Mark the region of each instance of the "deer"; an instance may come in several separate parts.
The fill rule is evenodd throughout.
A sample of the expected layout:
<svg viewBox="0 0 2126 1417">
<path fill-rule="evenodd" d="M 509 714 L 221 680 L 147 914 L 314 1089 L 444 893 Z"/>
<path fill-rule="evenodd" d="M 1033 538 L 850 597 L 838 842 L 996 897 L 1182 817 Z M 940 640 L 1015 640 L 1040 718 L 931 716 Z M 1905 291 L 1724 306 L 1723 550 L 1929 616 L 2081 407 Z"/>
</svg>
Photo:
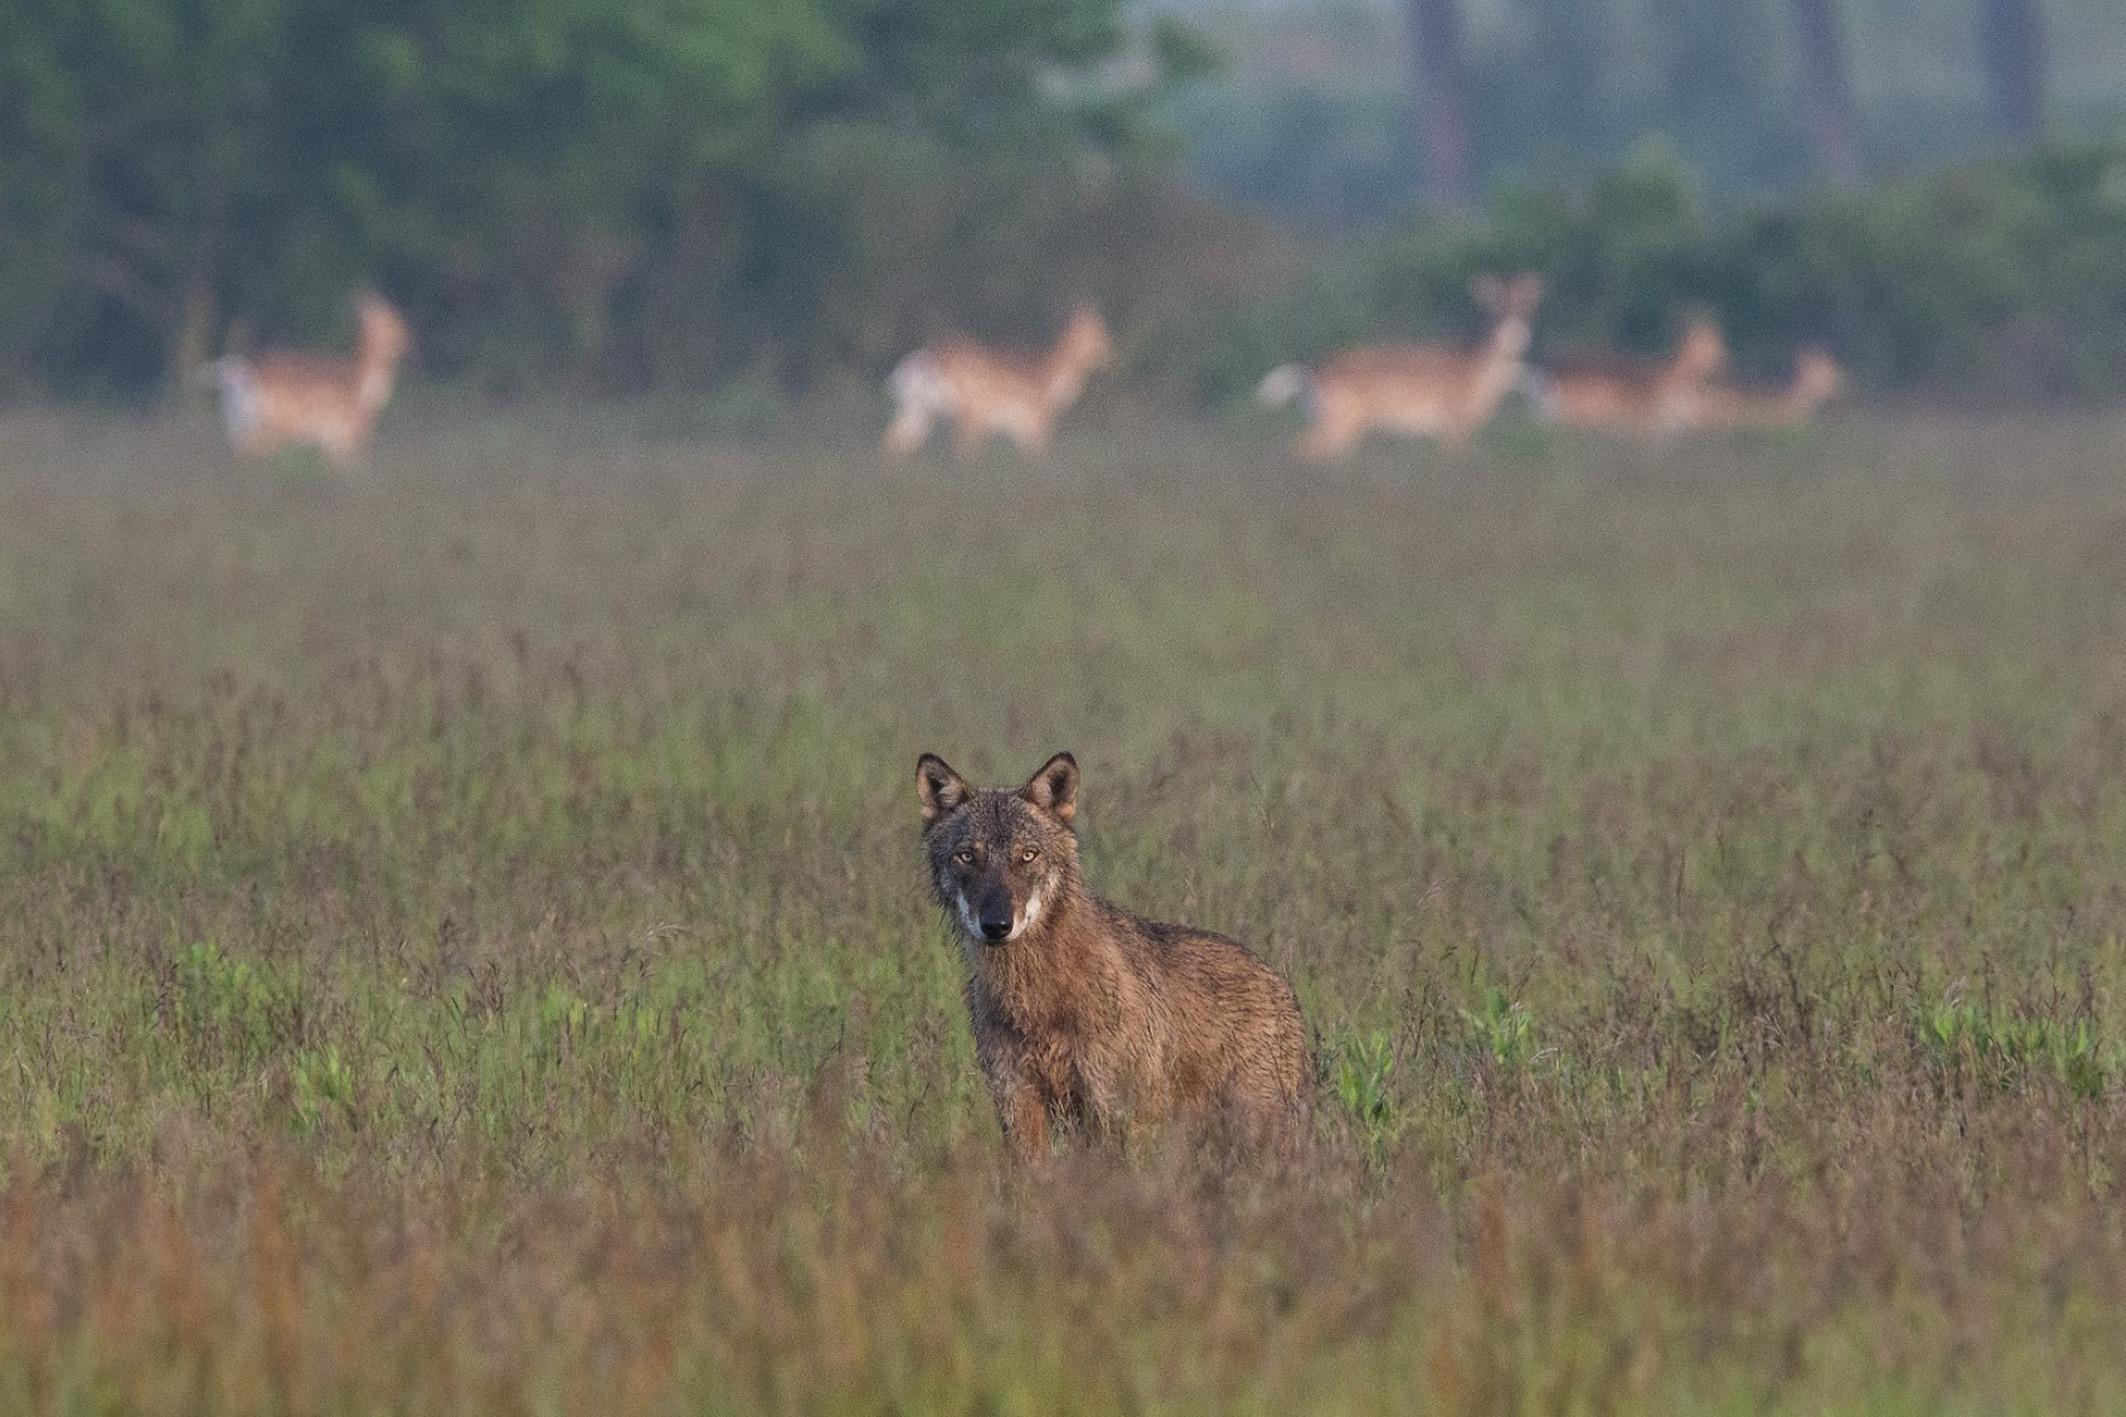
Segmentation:
<svg viewBox="0 0 2126 1417">
<path fill-rule="evenodd" d="M 398 366 L 412 345 L 410 331 L 396 310 L 382 296 L 369 292 L 355 301 L 359 332 L 352 358 L 273 350 L 250 356 L 226 355 L 206 367 L 205 376 L 218 388 L 223 424 L 232 445 L 244 456 L 262 456 L 289 446 L 315 446 L 340 465 L 352 464 L 366 447 L 376 419 L 394 392 Z"/>
<path fill-rule="evenodd" d="M 1667 360 L 1652 360 L 1614 353 L 1567 357 L 1531 373 L 1524 387 L 1540 417 L 1567 426 L 1611 428 L 1658 436 L 1689 428 L 1701 419 L 1701 405 L 1708 385 L 1728 364 L 1727 346 L 1717 323 L 1706 315 L 1691 316 L 1672 355 Z"/>
<path fill-rule="evenodd" d="M 1532 337 L 1532 318 L 1543 291 L 1542 277 L 1526 273 L 1507 278 L 1485 276 L 1471 282 L 1472 295 L 1493 320 L 1486 340 L 1473 350 L 1433 344 L 1371 346 L 1346 349 L 1311 368 L 1291 363 L 1271 370 L 1258 385 L 1257 399 L 1273 408 L 1298 401 L 1308 422 L 1297 448 L 1300 455 L 1315 462 L 1345 456 L 1371 432 L 1433 438 L 1449 449 L 1461 449 L 1490 419 L 1523 377 L 1523 361 Z"/>
<path fill-rule="evenodd" d="M 1111 365 L 1114 351 L 1108 327 L 1095 307 L 1082 303 L 1074 309 L 1054 345 L 1045 351 L 999 350 L 963 337 L 947 338 L 917 349 L 898 363 L 887 383 L 897 411 L 884 436 L 889 451 L 910 454 L 927 442 L 934 424 L 942 418 L 953 423 L 958 452 L 971 455 L 993 436 L 1005 436 L 1024 453 L 1038 456 L 1049 448 L 1057 418 L 1077 402 L 1092 374 Z"/>
<path fill-rule="evenodd" d="M 1844 383 L 1844 373 L 1831 355 L 1822 347 L 1810 346 L 1798 352 L 1791 380 L 1785 388 L 1768 388 L 1718 381 L 1705 386 L 1699 400 L 1698 421 L 1705 426 L 1723 428 L 1761 428 L 1800 427 L 1812 421 L 1824 405 L 1838 395 Z"/>
</svg>

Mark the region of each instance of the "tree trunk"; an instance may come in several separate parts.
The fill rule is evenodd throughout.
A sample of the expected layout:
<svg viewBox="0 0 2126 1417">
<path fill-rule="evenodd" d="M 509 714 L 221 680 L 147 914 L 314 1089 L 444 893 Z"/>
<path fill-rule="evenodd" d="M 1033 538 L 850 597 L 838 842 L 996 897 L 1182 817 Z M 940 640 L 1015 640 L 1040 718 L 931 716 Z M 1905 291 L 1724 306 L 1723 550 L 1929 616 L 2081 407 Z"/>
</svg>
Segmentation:
<svg viewBox="0 0 2126 1417">
<path fill-rule="evenodd" d="M 1425 164 L 1424 177 L 1426 197 L 1431 204 L 1454 210 L 1467 209 L 1473 197 L 1460 0 L 1406 0 L 1414 85 L 1414 113 Z"/>
<path fill-rule="evenodd" d="M 1833 182 L 1850 185 L 1863 178 L 1865 166 L 1845 41 L 1832 0 L 1793 0 L 1808 115 L 1821 163 Z"/>
<path fill-rule="evenodd" d="M 2044 120 L 2046 69 L 2044 30 L 2039 0 L 1981 0 L 1980 35 L 1983 58 L 1993 96 L 1996 125 L 2004 135 L 2020 142 L 2034 141 L 2040 134 Z"/>
</svg>

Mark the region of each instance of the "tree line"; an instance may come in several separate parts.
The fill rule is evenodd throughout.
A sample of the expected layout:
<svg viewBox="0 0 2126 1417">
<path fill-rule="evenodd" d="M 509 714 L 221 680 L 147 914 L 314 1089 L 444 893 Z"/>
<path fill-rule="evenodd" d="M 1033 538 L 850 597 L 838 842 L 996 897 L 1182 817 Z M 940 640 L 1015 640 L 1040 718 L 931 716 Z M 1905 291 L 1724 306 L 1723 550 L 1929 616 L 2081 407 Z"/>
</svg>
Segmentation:
<svg viewBox="0 0 2126 1417">
<path fill-rule="evenodd" d="M 1470 67 L 1465 53 L 1463 0 L 1403 0 L 1410 46 L 1414 121 L 1424 158 L 1424 194 L 1434 205 L 1466 210 L 1477 196 L 1470 136 Z M 1788 10 L 1799 68 L 1799 99 L 1821 173 L 1834 182 L 1852 186 L 1871 175 L 1847 41 L 1837 0 L 1782 0 Z M 2047 60 L 2044 19 L 2039 0 L 1976 0 L 1977 56 L 1987 84 L 1996 132 L 2015 144 L 2029 144 L 2041 135 L 2046 118 Z"/>
<path fill-rule="evenodd" d="M 1778 353 L 1807 297 L 1865 378 L 1939 382 L 1967 364 L 1921 344 L 1926 331 L 1954 327 L 1961 350 L 1990 349 L 1988 331 L 2023 314 L 2022 331 L 2094 328 L 2106 307 L 2075 303 L 2037 251 L 2071 250 L 2102 285 L 2101 243 L 2113 237 L 2109 154 L 1796 202 L 1715 222 L 1686 175 L 1642 162 L 1566 191 L 1492 180 L 1474 159 L 1463 0 L 1404 0 L 1412 113 L 1396 132 L 1424 162 L 1438 206 L 1351 239 L 1320 240 L 1208 198 L 1173 162 L 1168 100 L 1217 61 L 1197 31 L 1121 0 L 0 0 L 0 395 L 165 389 L 223 349 L 345 339 L 349 293 L 377 285 L 410 314 L 424 374 L 489 388 L 801 387 L 853 373 L 871 382 L 902 352 L 950 325 L 1012 339 L 1042 339 L 1074 300 L 1093 297 L 1115 318 L 1124 361 L 1202 399 L 1220 400 L 1307 344 L 1451 326 L 1468 272 L 1493 260 L 1559 269 L 1587 342 L 1657 343 L 1673 299 L 1719 303 L 1740 348 Z M 1824 175 L 1872 176 L 1851 111 L 1851 75 L 1834 0 L 1761 0 L 1790 7 Z M 2003 132 L 2029 136 L 2044 122 L 2044 40 L 2036 0 L 1978 0 Z M 1653 0 L 1688 55 L 1724 55 L 1676 105 L 1677 123 L 1739 79 L 1741 8 Z M 2070 337 L 2046 386 L 2081 392 L 2114 386 L 2110 338 Z M 1569 39 L 1608 11 L 1571 0 L 1509 0 Z M 1547 92 L 1544 122 L 1569 128 L 1581 99 Z"/>
<path fill-rule="evenodd" d="M 878 153 L 1033 152 L 1127 143 L 1138 111 L 1166 72 L 1197 62 L 1178 28 L 1130 26 L 1117 0 L 0 0 L 0 388 L 30 383 L 136 385 L 196 366 L 216 345 L 263 332 L 298 338 L 331 334 L 349 287 L 379 281 L 419 316 L 427 362 L 531 380 L 566 366 L 624 379 L 634 367 L 692 356 L 713 366 L 729 350 L 660 348 L 656 341 L 721 345 L 725 332 L 677 329 L 677 306 L 765 323 L 788 285 L 818 278 L 836 202 L 825 149 L 859 132 L 881 140 Z M 1094 82 L 1097 67 L 1139 54 L 1154 73 L 1132 84 Z M 648 345 L 617 331 L 641 316 Z"/>
</svg>

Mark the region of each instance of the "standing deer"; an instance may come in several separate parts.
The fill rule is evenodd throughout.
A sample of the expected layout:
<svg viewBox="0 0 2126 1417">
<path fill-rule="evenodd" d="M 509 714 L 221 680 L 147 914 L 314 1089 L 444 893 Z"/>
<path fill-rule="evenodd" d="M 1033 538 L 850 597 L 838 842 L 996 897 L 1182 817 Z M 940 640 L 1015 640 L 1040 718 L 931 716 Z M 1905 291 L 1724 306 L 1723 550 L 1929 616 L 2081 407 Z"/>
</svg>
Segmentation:
<svg viewBox="0 0 2126 1417">
<path fill-rule="evenodd" d="M 1656 435 L 1671 433 L 1699 422 L 1705 389 L 1726 365 L 1729 353 L 1717 324 L 1708 317 L 1695 315 L 1688 323 L 1673 355 L 1668 360 L 1649 360 L 1621 354 L 1584 355 L 1564 358 L 1529 376 L 1531 398 L 1540 416 L 1570 426 L 1611 428 Z"/>
<path fill-rule="evenodd" d="M 1258 399 L 1273 407 L 1298 400 L 1309 425 L 1297 448 L 1303 457 L 1318 460 L 1345 455 L 1371 432 L 1435 438 L 1452 449 L 1464 446 L 1489 420 L 1522 378 L 1532 319 L 1543 289 L 1541 277 L 1524 273 L 1509 279 L 1487 276 L 1472 282 L 1471 291 L 1494 320 L 1487 340 L 1473 351 L 1428 344 L 1366 347 L 1339 352 L 1312 369 L 1289 364 L 1270 371 L 1257 388 Z"/>
<path fill-rule="evenodd" d="M 1740 385 L 1722 381 L 1709 384 L 1700 395 L 1699 421 L 1706 426 L 1726 428 L 1760 428 L 1797 427 L 1811 422 L 1824 404 L 1837 396 L 1843 385 L 1843 372 L 1829 353 L 1818 346 L 1803 349 L 1797 356 L 1791 382 L 1784 388 L 1766 388 Z"/>
<path fill-rule="evenodd" d="M 232 446 L 245 455 L 263 455 L 291 445 L 315 446 L 342 466 L 354 461 L 368 442 L 375 420 L 393 393 L 398 365 L 412 344 L 409 330 L 392 305 L 373 292 L 356 300 L 359 334 L 352 359 L 271 350 L 255 356 L 224 356 L 205 370 L 219 391 L 223 421 Z"/>
<path fill-rule="evenodd" d="M 889 450 L 910 453 L 926 442 L 935 421 L 943 417 L 954 423 L 956 447 L 970 454 L 991 436 L 1005 435 L 1027 454 L 1046 451 L 1057 417 L 1078 400 L 1090 375 L 1112 363 L 1113 347 L 1106 324 L 1094 308 L 1082 304 L 1075 309 L 1054 346 L 1045 352 L 996 350 L 962 337 L 942 340 L 910 353 L 893 371 L 888 384 L 897 412 L 884 437 Z"/>
</svg>

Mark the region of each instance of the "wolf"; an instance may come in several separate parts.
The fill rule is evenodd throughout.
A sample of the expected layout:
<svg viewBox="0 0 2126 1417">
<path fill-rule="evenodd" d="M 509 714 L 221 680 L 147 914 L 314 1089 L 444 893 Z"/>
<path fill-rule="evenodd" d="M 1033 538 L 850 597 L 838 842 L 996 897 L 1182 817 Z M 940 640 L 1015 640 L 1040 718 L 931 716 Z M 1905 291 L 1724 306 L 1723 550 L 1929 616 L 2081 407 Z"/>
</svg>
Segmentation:
<svg viewBox="0 0 2126 1417">
<path fill-rule="evenodd" d="M 1147 920 L 1091 894 L 1082 877 L 1075 826 L 1079 768 L 1073 755 L 1057 753 L 1019 789 L 975 789 L 936 754 L 923 754 L 916 765 L 924 842 L 936 897 L 960 936 L 969 971 L 966 996 L 977 1053 L 1008 1145 L 1024 1161 L 1049 1154 L 1052 1127 L 1125 1138 L 1142 1126 L 1177 1120 L 1231 1117 L 1251 1145 L 1288 1143 L 1301 1110 L 1306 1051 L 1302 1020 L 1292 986 L 1236 940 L 1206 930 Z"/>
</svg>

